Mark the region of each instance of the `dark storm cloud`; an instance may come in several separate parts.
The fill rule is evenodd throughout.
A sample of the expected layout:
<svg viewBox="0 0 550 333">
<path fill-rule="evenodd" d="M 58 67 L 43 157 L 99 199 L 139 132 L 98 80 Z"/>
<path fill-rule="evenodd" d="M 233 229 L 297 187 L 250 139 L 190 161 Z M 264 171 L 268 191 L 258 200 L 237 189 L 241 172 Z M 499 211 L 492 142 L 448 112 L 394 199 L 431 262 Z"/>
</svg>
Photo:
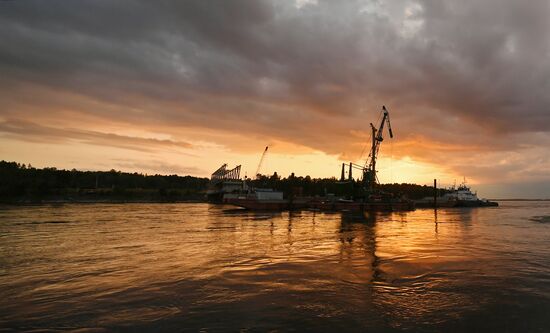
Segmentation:
<svg viewBox="0 0 550 333">
<path fill-rule="evenodd" d="M 53 118 L 63 109 L 123 123 L 145 126 L 205 127 L 260 135 L 297 143 L 332 153 L 344 153 L 350 141 L 361 139 L 350 134 L 368 131 L 368 124 L 381 104 L 390 104 L 395 127 L 401 138 L 412 138 L 421 134 L 426 140 L 453 145 L 474 145 L 483 149 L 513 150 L 522 144 L 521 140 L 506 141 L 512 133 L 547 132 L 540 144 L 547 144 L 550 127 L 550 8 L 547 0 L 520 2 L 514 0 L 454 1 L 320 1 L 300 6 L 291 1 L 49 1 L 28 0 L 0 2 L 0 114 L 10 119 L 32 119 L 48 108 Z M 33 87 L 46 87 L 52 91 L 47 100 L 55 101 L 55 107 L 28 101 L 35 91 Z M 71 94 L 98 102 L 96 107 L 78 107 L 52 95 Z"/>
</svg>

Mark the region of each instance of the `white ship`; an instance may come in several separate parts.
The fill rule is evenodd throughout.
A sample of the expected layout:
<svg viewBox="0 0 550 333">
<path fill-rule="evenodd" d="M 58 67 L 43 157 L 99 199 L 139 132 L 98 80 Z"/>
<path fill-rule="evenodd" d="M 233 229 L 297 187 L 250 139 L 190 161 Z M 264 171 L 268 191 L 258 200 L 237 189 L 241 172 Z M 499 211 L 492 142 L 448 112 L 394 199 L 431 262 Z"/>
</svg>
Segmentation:
<svg viewBox="0 0 550 333">
<path fill-rule="evenodd" d="M 454 186 L 449 189 L 449 193 L 444 194 L 442 198 L 444 202 L 445 201 L 454 202 L 456 207 L 465 207 L 488 206 L 498 206 L 498 203 L 489 201 L 488 199 L 479 199 L 476 192 L 472 192 L 470 187 L 466 184 L 466 180 L 464 179 L 463 183 L 458 186 L 458 189 Z"/>
<path fill-rule="evenodd" d="M 493 202 L 483 198 L 483 199 L 478 198 L 477 192 L 472 192 L 470 187 L 466 184 L 466 180 L 464 179 L 463 183 L 456 187 L 456 185 L 446 189 L 446 193 L 441 196 L 438 196 L 434 203 L 434 197 L 427 197 L 415 201 L 418 208 L 419 207 L 474 207 L 498 206 L 498 202 Z"/>
</svg>

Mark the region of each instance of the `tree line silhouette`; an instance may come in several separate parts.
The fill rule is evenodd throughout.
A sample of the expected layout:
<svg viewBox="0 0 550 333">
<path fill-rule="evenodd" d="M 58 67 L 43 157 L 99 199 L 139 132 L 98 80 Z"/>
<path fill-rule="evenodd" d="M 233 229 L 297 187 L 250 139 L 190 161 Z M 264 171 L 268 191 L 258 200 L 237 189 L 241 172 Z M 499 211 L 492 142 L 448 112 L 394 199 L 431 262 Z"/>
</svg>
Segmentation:
<svg viewBox="0 0 550 333">
<path fill-rule="evenodd" d="M 106 171 L 95 171 L 61 170 L 54 168 L 44 168 L 40 169 L 27 165 L 14 162 L 0 161 L 0 200 L 4 202 L 39 201 L 45 200 L 76 201 L 162 201 L 202 200 L 204 190 L 208 182 L 208 178 L 171 175 L 148 175 L 140 173 L 128 173 L 114 170 Z"/>
<path fill-rule="evenodd" d="M 365 186 L 362 181 L 357 179 L 341 181 L 334 177 L 328 178 L 312 178 L 308 176 L 303 177 L 292 174 L 286 178 L 282 178 L 275 172 L 272 176 L 260 175 L 255 180 L 249 179 L 247 181 L 252 187 L 269 188 L 285 192 L 285 196 L 291 195 L 318 196 L 334 195 L 352 198 L 368 195 L 368 191 L 365 191 Z M 410 199 L 420 199 L 426 197 L 432 197 L 434 193 L 434 186 L 421 185 L 406 183 L 392 183 L 390 184 L 377 184 L 376 189 L 382 192 L 392 193 L 397 196 L 404 196 Z M 444 189 L 437 189 L 440 195 L 447 191 Z"/>
<path fill-rule="evenodd" d="M 42 202 L 42 201 L 109 202 L 115 201 L 124 202 L 130 201 L 149 202 L 205 201 L 205 192 L 209 182 L 208 178 L 201 177 L 170 175 L 150 175 L 139 173 L 130 173 L 113 170 L 107 171 L 96 171 L 62 170 L 54 168 L 35 168 L 31 166 L 14 162 L 0 161 L 0 202 L 9 203 Z M 290 175 L 283 179 L 275 172 L 271 177 L 263 175 L 253 180 L 248 178 L 246 183 L 252 187 L 265 187 L 283 191 L 285 195 L 322 196 L 333 194 L 346 196 L 361 188 L 361 183 L 357 181 L 347 182 L 340 182 L 335 178 L 315 178 Z M 384 191 L 416 199 L 433 195 L 433 187 L 424 185 L 406 184 L 382 184 L 378 187 Z"/>
</svg>

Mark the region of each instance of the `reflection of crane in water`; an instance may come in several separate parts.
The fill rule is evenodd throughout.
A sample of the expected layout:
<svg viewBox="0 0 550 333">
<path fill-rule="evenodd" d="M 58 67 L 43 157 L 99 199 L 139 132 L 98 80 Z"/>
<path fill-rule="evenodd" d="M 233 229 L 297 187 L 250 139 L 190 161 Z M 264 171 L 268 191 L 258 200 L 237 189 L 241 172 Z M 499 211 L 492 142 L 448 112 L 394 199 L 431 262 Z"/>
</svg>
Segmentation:
<svg viewBox="0 0 550 333">
<path fill-rule="evenodd" d="M 382 214 L 373 212 L 369 214 L 342 213 L 341 217 L 340 234 L 341 252 L 351 250 L 355 247 L 365 249 L 365 255 L 367 259 L 371 261 L 368 267 L 372 272 L 371 282 L 378 280 L 380 276 L 379 267 L 379 259 L 376 254 L 376 231 L 375 229 L 377 217 Z M 358 236 L 363 236 L 359 239 L 357 239 Z"/>
</svg>

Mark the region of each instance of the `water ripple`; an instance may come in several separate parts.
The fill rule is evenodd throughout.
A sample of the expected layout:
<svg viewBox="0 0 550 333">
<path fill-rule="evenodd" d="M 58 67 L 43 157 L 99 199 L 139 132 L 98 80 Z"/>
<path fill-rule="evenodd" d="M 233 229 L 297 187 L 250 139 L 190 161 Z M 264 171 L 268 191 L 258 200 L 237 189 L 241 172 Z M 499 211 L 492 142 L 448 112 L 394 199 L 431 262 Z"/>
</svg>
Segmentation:
<svg viewBox="0 0 550 333">
<path fill-rule="evenodd" d="M 97 332 L 104 331 L 327 331 L 387 331 L 404 330 L 427 331 L 543 331 L 550 326 L 550 256 L 547 205 L 507 202 L 497 209 L 451 209 L 363 215 L 310 212 L 257 213 L 204 204 L 106 204 L 11 207 L 0 212 L 0 330 Z"/>
</svg>

